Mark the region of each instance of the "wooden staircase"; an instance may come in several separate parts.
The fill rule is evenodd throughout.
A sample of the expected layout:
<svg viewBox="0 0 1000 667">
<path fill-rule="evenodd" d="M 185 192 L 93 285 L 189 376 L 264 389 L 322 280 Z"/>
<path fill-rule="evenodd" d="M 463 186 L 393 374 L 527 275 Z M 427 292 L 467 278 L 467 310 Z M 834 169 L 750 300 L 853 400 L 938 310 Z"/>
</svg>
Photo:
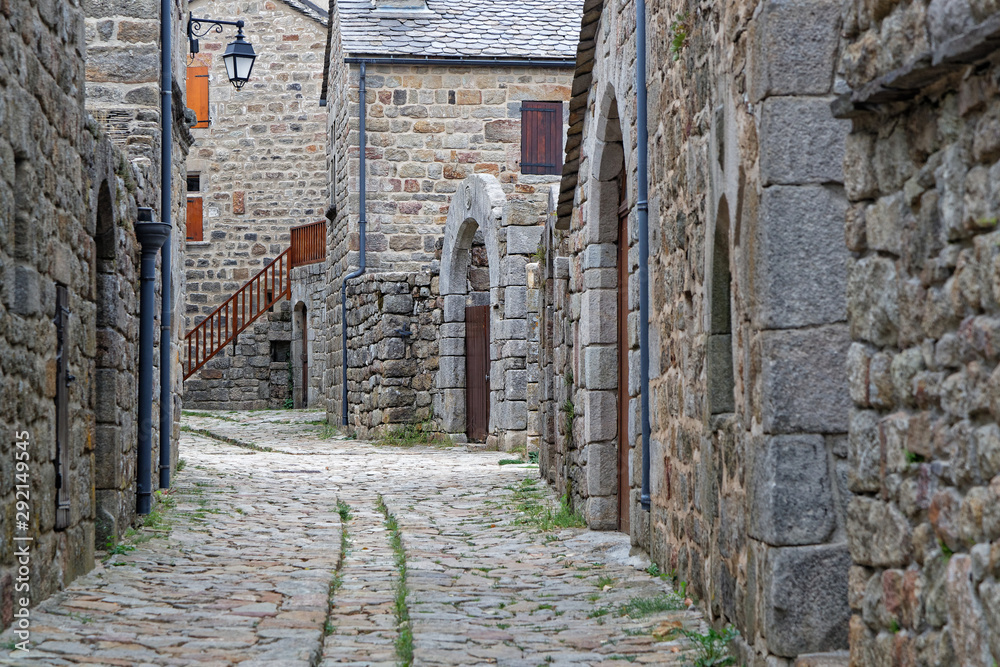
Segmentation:
<svg viewBox="0 0 1000 667">
<path fill-rule="evenodd" d="M 326 220 L 291 228 L 291 242 L 290 246 L 252 278 L 213 312 L 186 334 L 187 359 L 184 368 L 184 380 L 188 379 L 245 330 L 282 298 L 291 297 L 291 268 L 325 261 L 326 255 Z"/>
</svg>

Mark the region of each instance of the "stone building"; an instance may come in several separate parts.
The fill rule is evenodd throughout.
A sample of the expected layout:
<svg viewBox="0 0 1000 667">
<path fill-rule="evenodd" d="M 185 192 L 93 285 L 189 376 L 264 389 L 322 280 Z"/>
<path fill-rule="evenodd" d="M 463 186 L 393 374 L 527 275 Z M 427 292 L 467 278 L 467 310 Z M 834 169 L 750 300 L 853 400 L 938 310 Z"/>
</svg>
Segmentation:
<svg viewBox="0 0 1000 667">
<path fill-rule="evenodd" d="M 442 428 L 462 439 L 470 428 L 475 438 L 504 435 L 504 447 L 522 447 L 529 436 L 527 357 L 526 263 L 538 251 L 549 185 L 559 178 L 579 12 L 577 0 L 550 3 L 543 8 L 492 0 L 415 2 L 342 0 L 332 23 L 324 101 L 329 105 L 331 196 L 326 342 L 329 363 L 323 380 L 330 419 L 340 422 L 344 405 L 341 285 L 360 262 L 360 211 L 365 210 L 366 271 L 376 276 L 347 282 L 347 409 L 350 425 L 362 433 L 437 417 Z M 477 308 L 478 356 L 471 362 L 466 353 L 466 308 Z M 361 201 L 360 142 L 365 141 L 366 195 Z M 476 364 L 476 388 L 466 392 L 466 362 Z M 415 336 L 401 323 L 417 317 L 426 334 Z M 469 420 L 466 400 L 472 392 L 479 398 Z M 379 296 L 390 294 L 412 298 L 404 314 L 401 300 Z M 399 272 L 417 276 L 403 282 Z M 372 326 L 386 330 L 372 335 Z"/>
<path fill-rule="evenodd" d="M 10 0 L 0 5 L 0 322 L 0 384 L 3 431 L 0 498 L 4 511 L 0 551 L 0 627 L 6 627 L 22 609 L 23 583 L 29 584 L 31 606 L 94 566 L 94 550 L 118 538 L 135 520 L 136 486 L 138 279 L 139 248 L 133 228 L 139 205 L 159 209 L 159 4 L 150 0 L 128 3 L 87 3 L 41 3 L 34 0 Z M 175 183 L 181 180 L 188 143 L 182 85 L 173 90 L 181 112 L 173 117 Z M 179 365 L 172 369 L 173 437 L 176 442 L 180 401 Z M 177 205 L 173 215 L 175 259 L 184 233 L 183 206 Z M 15 548 L 28 544 L 31 565 L 23 567 Z M 176 350 L 180 329 L 175 318 L 170 344 Z M 154 428 L 153 459 L 158 459 L 158 434 Z M 175 295 L 183 292 L 182 278 L 171 288 Z M 178 25 L 182 8 L 174 5 L 174 20 Z M 181 57 L 175 58 L 175 73 L 181 72 Z"/>
<path fill-rule="evenodd" d="M 200 52 L 188 60 L 189 102 L 197 108 L 198 122 L 191 130 L 197 142 L 188 159 L 187 197 L 190 217 L 197 222 L 189 227 L 185 263 L 187 281 L 185 331 L 189 332 L 290 247 L 292 228 L 325 219 L 327 192 L 325 111 L 318 106 L 329 13 L 310 2 L 295 0 L 199 0 L 189 5 L 192 17 L 246 21 L 244 32 L 258 54 L 250 81 L 240 92 L 230 84 L 221 55 L 233 33 L 210 34 L 200 39 Z M 307 278 L 316 268 L 295 268 L 296 300 L 282 299 L 184 383 L 186 408 L 253 409 L 291 405 L 302 407 L 318 399 L 318 350 L 313 350 L 315 334 L 324 327 L 324 311 L 310 303 L 312 293 L 304 286 L 320 284 Z M 311 390 L 302 395 L 303 363 L 308 377 L 316 378 Z"/>
<path fill-rule="evenodd" d="M 847 206 L 842 165 L 848 123 L 834 118 L 829 105 L 844 84 L 837 77 L 842 9 L 834 3 L 805 0 L 704 5 L 651 3 L 646 20 L 648 116 L 648 173 L 639 173 L 635 6 L 588 0 L 584 7 L 563 180 L 552 198 L 543 259 L 537 267 L 542 329 L 542 473 L 582 511 L 591 528 L 625 531 L 667 572 L 673 572 L 703 598 L 712 621 L 740 629 L 740 664 L 779 665 L 802 655 L 848 648 L 847 441 L 849 402 L 844 368 L 849 341 L 846 295 L 849 254 L 842 237 Z M 639 179 L 648 179 L 649 320 L 640 321 Z M 642 327 L 649 327 L 649 385 L 643 388 L 639 342 Z M 643 443 L 641 398 L 648 391 L 650 435 Z M 643 462 L 649 465 L 648 487 L 643 488 Z"/>
<path fill-rule="evenodd" d="M 852 495 L 846 519 L 852 565 L 848 587 L 851 609 L 851 664 L 877 667 L 902 664 L 995 665 L 1000 658 L 1000 418 L 997 343 L 1000 303 L 997 280 L 1000 206 L 1000 18 L 995 5 L 978 2 L 893 2 L 877 6 L 853 6 L 844 13 L 842 72 L 852 90 L 833 105 L 838 115 L 852 121 L 845 160 L 847 197 L 846 240 L 852 255 L 848 273 L 847 304 L 852 341 L 847 366 L 851 401 L 848 484 Z"/>
</svg>

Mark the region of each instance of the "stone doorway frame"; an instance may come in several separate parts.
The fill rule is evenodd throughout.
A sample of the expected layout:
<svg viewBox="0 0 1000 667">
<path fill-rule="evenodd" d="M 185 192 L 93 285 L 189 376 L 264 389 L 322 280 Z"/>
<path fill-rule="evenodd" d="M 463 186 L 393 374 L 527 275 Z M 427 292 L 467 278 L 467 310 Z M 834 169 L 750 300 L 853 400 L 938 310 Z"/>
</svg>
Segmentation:
<svg viewBox="0 0 1000 667">
<path fill-rule="evenodd" d="M 538 249 L 544 228 L 544 207 L 520 200 L 508 201 L 497 177 L 487 174 L 476 174 L 465 179 L 452 199 L 445 227 L 438 291 L 444 302 L 435 413 L 440 416 L 442 428 L 457 440 L 465 439 L 466 409 L 465 310 L 468 293 L 468 272 L 472 246 L 477 230 L 481 230 L 487 255 L 490 290 L 490 408 L 489 431 L 499 447 L 507 451 L 527 445 L 528 421 L 527 395 L 529 344 L 529 317 L 527 299 L 527 266 Z"/>
<path fill-rule="evenodd" d="M 621 517 L 619 512 L 618 371 L 619 340 L 618 331 L 618 267 L 620 188 L 623 173 L 627 174 L 630 191 L 625 193 L 626 201 L 632 201 L 635 176 L 631 172 L 624 146 L 632 145 L 624 139 L 615 89 L 608 83 L 600 96 L 598 123 L 593 154 L 592 192 L 585 224 L 584 282 L 589 272 L 598 275 L 614 273 L 614 281 L 596 281 L 602 287 L 586 289 L 582 294 L 579 334 L 583 372 L 578 374 L 584 407 L 584 456 L 587 472 L 587 500 L 585 516 L 589 528 L 596 530 L 618 530 Z M 628 457 L 630 471 L 639 469 L 633 447 Z M 635 409 L 636 397 L 631 397 L 627 410 L 631 415 Z M 637 504 L 630 498 L 629 507 L 634 508 Z M 631 237 L 623 241 L 631 246 Z M 629 439 L 634 440 L 634 433 L 629 433 Z M 628 487 L 634 486 L 629 478 Z"/>
<path fill-rule="evenodd" d="M 497 233 L 501 226 L 506 198 L 498 180 L 491 175 L 474 175 L 465 179 L 452 199 L 445 227 L 439 282 L 439 291 L 443 299 L 443 323 L 439 340 L 438 401 L 435 411 L 440 417 L 443 429 L 458 439 L 465 437 L 467 423 L 466 414 L 466 396 L 465 311 L 468 292 L 468 271 L 471 259 L 471 249 L 477 231 L 481 229 L 486 249 L 490 288 L 490 330 L 494 332 L 497 318 L 495 306 L 500 302 L 500 258 Z M 495 373 L 492 340 L 490 340 L 490 378 L 502 382 Z M 491 404 L 489 432 L 493 431 L 496 411 Z"/>
<path fill-rule="evenodd" d="M 299 301 L 293 306 L 292 319 L 292 333 L 289 353 L 292 359 L 293 404 L 296 409 L 302 409 L 309 406 L 309 385 L 308 381 L 309 369 L 309 361 L 313 358 L 309 353 L 309 315 L 308 308 L 305 302 Z"/>
</svg>

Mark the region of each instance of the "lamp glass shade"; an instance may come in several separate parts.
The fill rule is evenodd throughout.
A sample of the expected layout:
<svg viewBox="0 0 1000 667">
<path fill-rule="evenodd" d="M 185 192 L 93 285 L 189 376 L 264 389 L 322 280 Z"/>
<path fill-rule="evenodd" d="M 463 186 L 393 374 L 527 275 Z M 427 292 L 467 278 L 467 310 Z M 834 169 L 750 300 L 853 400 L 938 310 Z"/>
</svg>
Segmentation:
<svg viewBox="0 0 1000 667">
<path fill-rule="evenodd" d="M 229 44 L 223 56 L 228 78 L 239 91 L 250 78 L 256 55 L 251 44 L 244 39 L 242 35 L 238 35 L 235 41 Z"/>
</svg>

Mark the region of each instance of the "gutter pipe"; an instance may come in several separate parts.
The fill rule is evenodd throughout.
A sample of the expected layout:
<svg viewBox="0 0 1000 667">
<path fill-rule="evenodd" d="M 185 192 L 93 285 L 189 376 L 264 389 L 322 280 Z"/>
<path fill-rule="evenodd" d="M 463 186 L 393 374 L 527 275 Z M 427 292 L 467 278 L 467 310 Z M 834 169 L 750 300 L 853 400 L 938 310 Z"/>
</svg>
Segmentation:
<svg viewBox="0 0 1000 667">
<path fill-rule="evenodd" d="M 649 511 L 651 503 L 650 494 L 650 447 L 649 386 L 649 287 L 648 282 L 649 262 L 648 199 L 648 147 L 646 57 L 646 0 L 636 0 L 636 31 L 637 145 L 638 174 L 637 183 L 637 202 L 639 245 L 640 319 L 639 333 L 640 342 L 640 381 L 642 448 L 642 474 L 640 504 L 643 510 Z"/>
<path fill-rule="evenodd" d="M 161 249 L 161 293 L 160 370 L 160 421 L 159 428 L 160 444 L 159 487 L 165 489 L 170 487 L 171 439 L 172 431 L 171 363 L 172 351 L 172 270 L 171 245 L 172 239 L 168 236 Z M 171 225 L 172 203 L 172 127 L 173 123 L 172 100 L 172 9 L 170 0 L 161 0 L 161 222 Z"/>
<path fill-rule="evenodd" d="M 149 514 L 151 509 L 152 487 L 152 421 L 153 363 L 156 255 L 170 235 L 170 224 L 154 222 L 152 209 L 141 207 L 138 211 L 138 218 L 134 230 L 141 247 L 140 279 L 139 377 L 138 382 L 136 484 L 136 510 L 139 515 Z"/>
<path fill-rule="evenodd" d="M 367 61 L 361 59 L 360 64 L 359 93 L 360 167 L 360 215 L 359 219 L 360 249 L 359 268 L 347 275 L 342 283 L 341 291 L 342 303 L 342 362 L 343 366 L 342 387 L 342 422 L 343 426 L 348 426 L 348 367 L 347 338 L 348 334 L 346 293 L 347 281 L 358 277 L 364 274 L 366 270 L 366 210 L 367 206 L 366 189 L 367 174 L 366 169 L 366 65 Z"/>
</svg>

